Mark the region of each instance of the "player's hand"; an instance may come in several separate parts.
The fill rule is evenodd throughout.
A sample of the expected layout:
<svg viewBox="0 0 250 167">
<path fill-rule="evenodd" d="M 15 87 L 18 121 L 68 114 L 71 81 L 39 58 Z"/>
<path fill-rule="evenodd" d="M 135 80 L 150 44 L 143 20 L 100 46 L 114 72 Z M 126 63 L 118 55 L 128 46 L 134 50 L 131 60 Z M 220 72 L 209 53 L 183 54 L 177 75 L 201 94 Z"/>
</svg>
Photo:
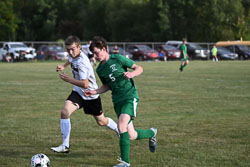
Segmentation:
<svg viewBox="0 0 250 167">
<path fill-rule="evenodd" d="M 124 77 L 127 79 L 133 78 L 134 77 L 133 73 L 129 72 L 123 72 Z"/>
<path fill-rule="evenodd" d="M 59 77 L 63 80 L 67 82 L 69 82 L 70 78 L 64 71 L 63 73 L 59 74 Z"/>
<path fill-rule="evenodd" d="M 64 66 L 62 65 L 58 65 L 56 68 L 56 72 L 61 71 L 65 70 L 64 69 Z"/>
<path fill-rule="evenodd" d="M 84 95 L 87 96 L 89 96 L 97 94 L 98 93 L 94 90 L 85 89 L 84 91 Z"/>
</svg>

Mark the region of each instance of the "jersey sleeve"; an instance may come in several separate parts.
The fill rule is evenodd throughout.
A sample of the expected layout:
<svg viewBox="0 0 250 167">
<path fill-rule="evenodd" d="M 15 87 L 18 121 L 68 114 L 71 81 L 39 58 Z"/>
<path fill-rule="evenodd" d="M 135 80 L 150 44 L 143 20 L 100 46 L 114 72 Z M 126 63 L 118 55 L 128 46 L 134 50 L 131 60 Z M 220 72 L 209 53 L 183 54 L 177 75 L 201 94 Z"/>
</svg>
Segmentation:
<svg viewBox="0 0 250 167">
<path fill-rule="evenodd" d="M 126 56 L 119 55 L 118 58 L 121 64 L 125 67 L 131 68 L 135 62 L 132 60 L 125 57 Z"/>
</svg>

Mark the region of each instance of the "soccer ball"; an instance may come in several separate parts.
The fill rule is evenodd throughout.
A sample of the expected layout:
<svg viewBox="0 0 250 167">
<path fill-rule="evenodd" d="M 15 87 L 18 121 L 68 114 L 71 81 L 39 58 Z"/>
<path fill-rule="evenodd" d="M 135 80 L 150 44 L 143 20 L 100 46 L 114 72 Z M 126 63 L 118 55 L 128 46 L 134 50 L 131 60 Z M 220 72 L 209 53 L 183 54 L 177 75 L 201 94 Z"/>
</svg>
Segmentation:
<svg viewBox="0 0 250 167">
<path fill-rule="evenodd" d="M 34 155 L 31 159 L 30 166 L 33 167 L 49 167 L 50 165 L 50 161 L 48 157 L 44 154 L 41 153 L 39 154 Z"/>
</svg>

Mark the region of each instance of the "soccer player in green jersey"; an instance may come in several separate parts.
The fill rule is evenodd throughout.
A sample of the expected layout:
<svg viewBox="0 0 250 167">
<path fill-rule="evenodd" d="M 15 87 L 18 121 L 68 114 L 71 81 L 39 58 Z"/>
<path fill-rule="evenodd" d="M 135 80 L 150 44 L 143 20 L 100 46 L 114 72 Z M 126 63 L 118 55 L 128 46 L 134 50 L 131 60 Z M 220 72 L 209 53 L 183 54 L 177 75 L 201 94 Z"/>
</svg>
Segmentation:
<svg viewBox="0 0 250 167">
<path fill-rule="evenodd" d="M 186 39 L 183 39 L 183 42 L 180 47 L 181 53 L 181 65 L 179 69 L 181 72 L 183 71 L 184 67 L 188 64 L 189 64 L 188 56 L 187 52 L 187 48 L 186 43 L 187 42 Z"/>
<path fill-rule="evenodd" d="M 216 46 L 214 45 L 212 49 L 212 53 L 213 61 L 217 61 L 218 63 L 217 52 L 218 51 Z"/>
<path fill-rule="evenodd" d="M 85 90 L 85 94 L 90 96 L 91 95 L 101 94 L 106 92 L 111 89 L 112 93 L 112 100 L 114 105 L 114 109 L 118 117 L 118 127 L 120 134 L 120 143 L 121 159 L 117 159 L 121 162 L 113 167 L 130 167 L 130 160 L 129 156 L 130 150 L 130 140 L 137 140 L 142 139 L 149 138 L 149 148 L 151 152 L 155 152 L 157 144 L 156 139 L 157 129 L 153 128 L 144 130 L 140 129 L 135 129 L 132 121 L 136 116 L 136 112 L 137 106 L 139 99 L 136 87 L 133 78 L 139 75 L 143 72 L 143 68 L 135 63 L 135 62 L 119 54 L 109 54 L 106 42 L 102 37 L 95 37 L 90 45 L 90 49 L 96 58 L 100 62 L 96 70 L 97 73 L 103 85 L 97 89 L 93 90 Z M 132 73 L 127 71 L 128 68 L 132 69 Z"/>
</svg>

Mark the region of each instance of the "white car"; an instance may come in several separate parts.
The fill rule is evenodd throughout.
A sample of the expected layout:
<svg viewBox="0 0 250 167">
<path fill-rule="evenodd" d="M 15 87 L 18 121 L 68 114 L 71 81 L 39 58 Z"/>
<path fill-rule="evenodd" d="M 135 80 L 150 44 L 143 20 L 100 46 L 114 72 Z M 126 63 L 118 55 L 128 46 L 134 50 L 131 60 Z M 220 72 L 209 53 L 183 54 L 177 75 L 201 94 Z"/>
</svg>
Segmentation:
<svg viewBox="0 0 250 167">
<path fill-rule="evenodd" d="M 13 61 L 26 60 L 32 60 L 36 58 L 36 53 L 34 48 L 28 46 L 22 42 L 5 42 L 0 50 L 0 57 L 4 57 L 8 54 L 12 57 Z"/>
</svg>

